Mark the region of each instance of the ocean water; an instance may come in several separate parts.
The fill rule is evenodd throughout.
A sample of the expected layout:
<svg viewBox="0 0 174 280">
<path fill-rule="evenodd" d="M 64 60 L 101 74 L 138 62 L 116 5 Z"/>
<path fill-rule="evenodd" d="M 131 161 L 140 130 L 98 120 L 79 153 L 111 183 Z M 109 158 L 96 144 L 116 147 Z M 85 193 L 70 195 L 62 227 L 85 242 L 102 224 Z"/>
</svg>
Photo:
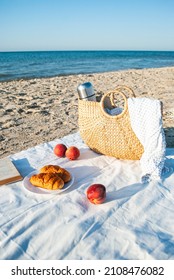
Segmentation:
<svg viewBox="0 0 174 280">
<path fill-rule="evenodd" d="M 40 78 L 45 77 L 51 77 L 60 75 L 96 73 L 128 69 L 134 69 L 153 68 L 174 66 L 174 51 L 39 51 L 34 51 L 32 52 L 0 52 L 0 82 L 4 81 L 20 79 Z"/>
</svg>

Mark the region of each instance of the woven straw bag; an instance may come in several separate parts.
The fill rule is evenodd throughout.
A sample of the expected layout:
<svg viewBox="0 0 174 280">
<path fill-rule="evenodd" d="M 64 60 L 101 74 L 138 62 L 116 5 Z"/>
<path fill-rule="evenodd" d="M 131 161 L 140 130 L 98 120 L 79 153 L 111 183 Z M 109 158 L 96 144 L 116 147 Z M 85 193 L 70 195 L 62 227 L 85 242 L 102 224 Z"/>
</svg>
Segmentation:
<svg viewBox="0 0 174 280">
<path fill-rule="evenodd" d="M 140 159 L 142 154 L 144 150 L 142 145 L 133 131 L 131 127 L 129 114 L 128 109 L 127 96 L 121 91 L 127 89 L 131 92 L 133 92 L 131 89 L 124 86 L 120 86 L 115 89 L 104 94 L 100 102 L 89 101 L 79 100 L 78 107 L 79 119 L 78 117 L 80 135 L 86 144 L 93 150 L 98 153 L 106 155 L 115 157 L 119 159 L 123 159 L 136 160 Z M 109 101 L 113 108 L 115 103 L 113 99 L 119 95 L 121 95 L 124 101 L 124 106 L 123 110 L 121 114 L 112 116 L 108 114 L 105 110 L 105 106 Z"/>
</svg>

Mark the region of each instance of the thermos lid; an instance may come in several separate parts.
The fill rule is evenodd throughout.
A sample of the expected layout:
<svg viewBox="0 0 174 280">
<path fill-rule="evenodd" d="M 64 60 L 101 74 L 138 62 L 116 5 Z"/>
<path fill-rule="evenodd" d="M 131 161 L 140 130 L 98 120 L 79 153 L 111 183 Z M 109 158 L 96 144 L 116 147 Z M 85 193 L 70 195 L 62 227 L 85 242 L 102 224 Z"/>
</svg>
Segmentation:
<svg viewBox="0 0 174 280">
<path fill-rule="evenodd" d="M 80 84 L 77 88 L 77 89 L 79 96 L 80 99 L 86 98 L 90 97 L 94 95 L 94 92 L 92 84 L 89 82 L 85 82 L 87 83 Z"/>
</svg>

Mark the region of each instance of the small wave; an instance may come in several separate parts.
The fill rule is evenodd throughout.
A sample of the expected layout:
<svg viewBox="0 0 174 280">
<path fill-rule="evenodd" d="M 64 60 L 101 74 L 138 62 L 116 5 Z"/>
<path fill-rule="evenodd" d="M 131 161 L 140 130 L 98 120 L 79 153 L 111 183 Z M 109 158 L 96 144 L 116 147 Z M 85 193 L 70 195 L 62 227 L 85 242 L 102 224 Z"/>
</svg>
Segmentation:
<svg viewBox="0 0 174 280">
<path fill-rule="evenodd" d="M 37 62 L 33 62 L 28 64 L 30 65 L 28 66 L 38 66 L 43 64 L 40 62 L 41 63 Z"/>
<path fill-rule="evenodd" d="M 4 82 L 9 81 L 14 79 L 13 75 L 9 74 L 0 73 L 0 82 Z"/>
<path fill-rule="evenodd" d="M 10 77 L 12 75 L 1 73 L 0 74 L 0 78 L 3 77 Z"/>
</svg>

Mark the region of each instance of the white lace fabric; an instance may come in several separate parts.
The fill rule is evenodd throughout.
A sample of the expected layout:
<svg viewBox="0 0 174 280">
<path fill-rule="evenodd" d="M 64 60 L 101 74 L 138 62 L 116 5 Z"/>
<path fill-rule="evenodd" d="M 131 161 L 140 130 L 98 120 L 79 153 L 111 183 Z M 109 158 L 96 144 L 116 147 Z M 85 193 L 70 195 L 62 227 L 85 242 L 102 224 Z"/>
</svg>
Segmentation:
<svg viewBox="0 0 174 280">
<path fill-rule="evenodd" d="M 140 160 L 142 171 L 142 182 L 144 183 L 153 179 L 160 180 L 162 175 L 162 169 L 163 171 L 165 161 L 166 145 L 165 137 L 163 128 L 161 108 L 161 104 L 159 100 L 152 99 L 146 98 L 128 98 L 128 108 L 130 116 L 131 125 L 133 130 L 138 138 L 142 144 L 144 148 L 144 152 Z"/>
</svg>

